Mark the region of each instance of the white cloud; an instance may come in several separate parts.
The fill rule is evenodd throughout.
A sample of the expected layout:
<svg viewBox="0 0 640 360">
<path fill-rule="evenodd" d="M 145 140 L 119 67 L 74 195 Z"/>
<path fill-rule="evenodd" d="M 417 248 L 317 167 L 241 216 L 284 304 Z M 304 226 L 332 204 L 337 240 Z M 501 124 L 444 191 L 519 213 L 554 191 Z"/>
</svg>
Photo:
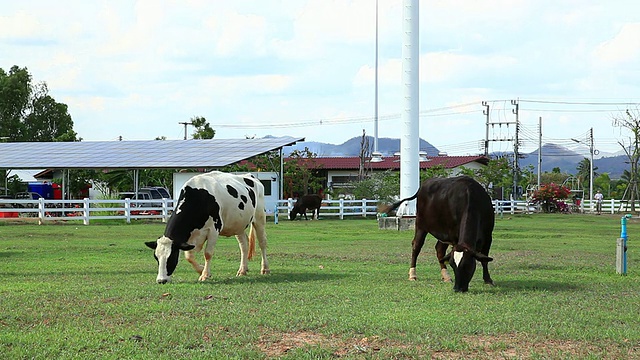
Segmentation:
<svg viewBox="0 0 640 360">
<path fill-rule="evenodd" d="M 622 27 L 615 37 L 599 45 L 595 50 L 595 56 L 603 66 L 615 66 L 622 63 L 629 63 L 633 62 L 637 63 L 640 59 L 640 23 L 629 23 L 622 26 Z"/>
</svg>

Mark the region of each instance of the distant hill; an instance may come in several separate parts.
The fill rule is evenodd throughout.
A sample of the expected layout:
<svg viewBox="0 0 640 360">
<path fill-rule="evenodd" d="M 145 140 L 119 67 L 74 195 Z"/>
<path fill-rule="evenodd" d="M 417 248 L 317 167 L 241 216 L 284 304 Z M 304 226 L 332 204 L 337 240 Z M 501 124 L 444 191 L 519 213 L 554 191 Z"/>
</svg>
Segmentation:
<svg viewBox="0 0 640 360">
<path fill-rule="evenodd" d="M 585 156 L 557 144 L 545 144 L 542 148 L 542 172 L 550 172 L 557 167 L 563 172 L 575 174 L 579 163 Z M 311 151 L 321 157 L 359 156 L 361 137 L 354 137 L 339 145 L 309 141 L 300 142 L 284 149 L 285 156 L 290 154 L 294 150 L 303 150 L 306 146 Z M 626 155 L 612 155 L 594 159 L 595 173 L 608 173 L 612 179 L 620 178 L 624 171 L 629 169 Z M 385 156 L 391 156 L 400 150 L 400 139 L 386 138 L 378 138 L 378 150 Z M 537 172 L 538 156 L 538 150 L 529 153 L 521 154 L 520 167 L 525 168 L 531 164 Z M 426 151 L 429 156 L 436 156 L 440 151 L 425 140 L 420 139 L 420 151 Z M 493 156 L 502 155 L 511 157 L 514 153 L 504 153 L 500 154 L 494 153 Z M 369 136 L 369 140 L 372 147 L 374 139 Z"/>
<path fill-rule="evenodd" d="M 312 152 L 317 154 L 320 157 L 359 156 L 361 137 L 354 137 L 341 144 L 336 145 L 318 142 L 308 141 L 300 142 L 284 149 L 286 156 L 295 150 L 304 150 L 305 146 Z M 400 150 L 400 139 L 384 138 L 378 138 L 378 151 L 385 156 L 391 156 Z M 420 151 L 426 151 L 429 156 L 436 156 L 439 152 L 439 150 L 423 139 L 420 139 Z M 368 136 L 371 147 L 373 148 L 374 137 Z"/>
</svg>

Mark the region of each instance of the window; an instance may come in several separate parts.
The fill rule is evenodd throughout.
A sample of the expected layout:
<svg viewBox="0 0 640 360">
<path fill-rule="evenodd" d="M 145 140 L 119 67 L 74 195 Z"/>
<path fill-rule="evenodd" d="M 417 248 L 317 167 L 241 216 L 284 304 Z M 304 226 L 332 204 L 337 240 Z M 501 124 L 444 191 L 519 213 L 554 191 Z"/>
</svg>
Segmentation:
<svg viewBox="0 0 640 360">
<path fill-rule="evenodd" d="M 272 194 L 272 181 L 270 180 L 260 180 L 260 181 L 264 187 L 264 195 L 267 196 L 271 196 Z"/>
</svg>

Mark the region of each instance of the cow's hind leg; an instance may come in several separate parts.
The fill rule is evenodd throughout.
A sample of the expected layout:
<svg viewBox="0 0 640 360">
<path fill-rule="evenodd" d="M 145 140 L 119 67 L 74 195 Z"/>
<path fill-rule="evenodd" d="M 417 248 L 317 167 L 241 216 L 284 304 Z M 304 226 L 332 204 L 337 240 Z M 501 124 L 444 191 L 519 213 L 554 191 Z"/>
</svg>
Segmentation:
<svg viewBox="0 0 640 360">
<path fill-rule="evenodd" d="M 446 255 L 446 252 L 449 246 L 449 244 L 439 241 L 437 241 L 435 247 L 436 251 L 436 255 L 441 269 L 441 277 L 443 282 L 447 282 L 449 283 L 453 281 L 448 273 L 446 265 L 443 259 Z"/>
<path fill-rule="evenodd" d="M 416 266 L 417 258 L 424 244 L 427 233 L 426 231 L 416 228 L 413 241 L 412 242 L 412 255 L 409 273 L 409 280 L 417 280 L 416 270 Z"/>
<path fill-rule="evenodd" d="M 261 274 L 269 274 L 270 270 L 267 259 L 267 247 L 266 224 L 266 218 L 262 217 L 262 218 L 259 217 L 253 222 L 251 230 L 253 236 L 257 237 L 259 246 L 261 251 L 261 256 L 262 260 L 261 265 Z"/>
<path fill-rule="evenodd" d="M 240 266 L 236 276 L 243 276 L 247 274 L 248 270 L 248 238 L 245 232 L 241 234 L 236 236 L 238 243 L 240 248 L 241 256 Z"/>
</svg>

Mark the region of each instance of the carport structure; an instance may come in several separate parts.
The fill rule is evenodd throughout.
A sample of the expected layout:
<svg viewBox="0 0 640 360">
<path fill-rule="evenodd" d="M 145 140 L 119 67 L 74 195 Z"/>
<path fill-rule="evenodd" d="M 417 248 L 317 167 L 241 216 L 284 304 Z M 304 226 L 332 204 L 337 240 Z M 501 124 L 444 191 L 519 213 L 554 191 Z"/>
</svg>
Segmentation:
<svg viewBox="0 0 640 360">
<path fill-rule="evenodd" d="M 134 169 L 134 179 L 136 192 L 139 186 L 138 182 L 140 169 L 189 169 L 204 168 L 213 169 L 230 165 L 249 158 L 276 150 L 280 150 L 280 198 L 282 194 L 283 159 L 282 148 L 303 141 L 305 138 L 283 137 L 267 137 L 256 139 L 201 139 L 179 140 L 117 141 L 44 142 L 18 142 L 0 143 L 0 169 L 50 169 L 63 171 L 63 194 L 67 194 L 68 169 Z"/>
</svg>

